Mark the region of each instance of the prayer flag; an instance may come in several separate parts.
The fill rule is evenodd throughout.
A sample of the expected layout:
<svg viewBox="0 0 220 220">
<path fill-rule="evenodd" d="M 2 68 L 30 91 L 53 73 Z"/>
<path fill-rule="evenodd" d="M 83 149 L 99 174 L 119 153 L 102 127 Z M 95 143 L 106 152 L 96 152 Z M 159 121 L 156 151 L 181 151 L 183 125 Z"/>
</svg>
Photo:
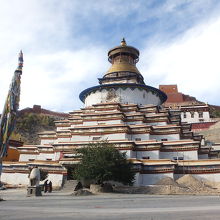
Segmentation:
<svg viewBox="0 0 220 220">
<path fill-rule="evenodd" d="M 23 54 L 21 50 L 19 54 L 19 59 L 18 66 L 14 73 L 14 74 L 9 90 L 4 107 L 3 112 L 0 119 L 0 159 L 7 155 L 7 152 L 10 135 L 12 134 L 15 125 L 17 113 L 19 107 L 20 93 L 20 80 L 22 72 L 23 62 Z"/>
</svg>

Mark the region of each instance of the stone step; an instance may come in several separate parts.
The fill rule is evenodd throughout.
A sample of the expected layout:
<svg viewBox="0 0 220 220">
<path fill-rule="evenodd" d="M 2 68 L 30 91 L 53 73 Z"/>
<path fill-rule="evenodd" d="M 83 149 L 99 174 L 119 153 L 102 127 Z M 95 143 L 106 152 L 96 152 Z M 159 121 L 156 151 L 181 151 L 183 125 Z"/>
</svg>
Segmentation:
<svg viewBox="0 0 220 220">
<path fill-rule="evenodd" d="M 74 189 L 78 182 L 77 180 L 68 180 L 64 183 L 63 190 L 74 190 Z"/>
</svg>

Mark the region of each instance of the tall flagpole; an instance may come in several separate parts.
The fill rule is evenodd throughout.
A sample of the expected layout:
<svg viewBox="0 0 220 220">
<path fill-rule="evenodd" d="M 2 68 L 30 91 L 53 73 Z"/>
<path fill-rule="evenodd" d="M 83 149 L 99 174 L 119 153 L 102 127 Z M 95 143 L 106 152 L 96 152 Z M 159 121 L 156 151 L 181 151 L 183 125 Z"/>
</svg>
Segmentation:
<svg viewBox="0 0 220 220">
<path fill-rule="evenodd" d="M 0 176 L 1 178 L 2 168 L 2 163 L 3 157 L 7 155 L 9 139 L 14 129 L 18 110 L 19 106 L 20 96 L 20 79 L 22 74 L 23 62 L 23 55 L 22 51 L 20 51 L 18 59 L 18 66 L 14 73 L 8 93 L 3 110 L 0 120 Z"/>
</svg>

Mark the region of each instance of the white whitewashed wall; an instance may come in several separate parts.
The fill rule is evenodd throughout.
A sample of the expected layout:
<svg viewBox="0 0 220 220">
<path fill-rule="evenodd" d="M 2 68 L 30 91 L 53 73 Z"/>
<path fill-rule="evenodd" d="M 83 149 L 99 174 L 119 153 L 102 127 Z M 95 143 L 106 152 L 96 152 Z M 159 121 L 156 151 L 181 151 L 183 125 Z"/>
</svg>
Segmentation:
<svg viewBox="0 0 220 220">
<path fill-rule="evenodd" d="M 90 136 L 85 136 L 73 135 L 71 139 L 71 141 L 92 141 L 93 139 L 93 137 L 101 137 L 100 141 L 101 140 L 122 140 L 126 139 L 126 134 L 124 133 L 116 133 L 114 134 L 99 135 L 95 135 L 91 134 Z"/>
<path fill-rule="evenodd" d="M 160 179 L 167 177 L 173 178 L 173 175 L 175 174 L 171 173 L 159 173 L 155 174 L 140 174 L 139 177 L 138 183 L 135 183 L 140 185 L 138 186 L 143 186 L 156 184 Z"/>
<path fill-rule="evenodd" d="M 190 112 L 185 112 L 186 117 L 184 119 L 184 112 L 181 112 L 181 120 L 182 122 L 193 123 L 197 123 L 202 121 L 200 121 L 201 119 L 205 122 L 209 122 L 211 121 L 209 112 L 203 112 L 203 113 L 202 117 L 199 117 L 199 114 L 196 110 L 194 113 L 194 116 L 192 117 Z"/>
<path fill-rule="evenodd" d="M 138 159 L 143 159 L 143 157 L 149 157 L 149 159 L 159 159 L 159 150 L 155 150 L 153 151 L 136 151 L 136 153 L 135 157 Z"/>
<path fill-rule="evenodd" d="M 8 184 L 14 184 L 27 186 L 29 185 L 29 181 L 28 174 L 18 173 L 5 173 L 3 172 L 1 176 L 1 181 Z M 51 184 L 55 187 L 60 187 L 62 186 L 63 178 L 64 178 L 63 174 L 50 174 L 49 172 L 47 179 L 53 183 Z M 41 184 L 43 184 L 43 181 L 41 181 Z"/>
<path fill-rule="evenodd" d="M 167 135 L 150 135 L 149 139 L 150 138 L 151 139 L 155 139 L 159 141 L 161 141 L 163 139 L 167 139 L 168 141 L 171 140 L 180 140 L 180 135 L 178 134 L 169 134 Z"/>
<path fill-rule="evenodd" d="M 113 89 L 114 95 L 114 97 L 110 100 L 109 100 L 108 96 L 109 92 L 105 89 L 98 90 L 93 93 L 92 93 L 85 98 L 85 107 L 94 105 L 92 104 L 105 103 L 110 101 L 112 102 L 117 102 L 126 104 L 129 103 L 141 105 L 151 104 L 156 105 L 160 105 L 161 101 L 159 97 L 154 94 L 150 91 L 142 90 L 138 90 L 140 89 L 136 88 L 133 90 L 129 88 L 124 89 L 120 88 L 118 89 Z"/>
<path fill-rule="evenodd" d="M 19 157 L 19 161 L 23 161 L 36 160 L 38 155 L 36 154 L 23 154 L 21 153 Z"/>
<path fill-rule="evenodd" d="M 2 182 L 9 184 L 15 184 L 20 185 L 18 184 L 24 185 L 28 185 L 29 183 L 28 174 L 24 173 L 6 173 L 2 172 L 1 179 Z"/>
<path fill-rule="evenodd" d="M 173 160 L 175 156 L 176 157 L 183 157 L 185 161 L 186 160 L 198 160 L 198 153 L 195 149 L 195 151 L 187 151 L 171 152 L 160 152 L 159 155 L 160 159 L 169 159 Z"/>
</svg>

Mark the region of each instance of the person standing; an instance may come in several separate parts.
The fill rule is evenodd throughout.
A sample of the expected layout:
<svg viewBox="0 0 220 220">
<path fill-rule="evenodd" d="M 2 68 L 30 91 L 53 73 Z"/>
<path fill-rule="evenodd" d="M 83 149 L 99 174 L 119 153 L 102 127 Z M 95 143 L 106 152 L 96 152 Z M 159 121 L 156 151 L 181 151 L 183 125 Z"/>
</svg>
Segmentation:
<svg viewBox="0 0 220 220">
<path fill-rule="evenodd" d="M 52 182 L 50 181 L 48 185 L 48 192 L 50 192 L 51 194 L 52 190 Z"/>
<path fill-rule="evenodd" d="M 45 194 L 48 190 L 48 181 L 47 179 L 44 183 L 44 192 Z"/>
</svg>

